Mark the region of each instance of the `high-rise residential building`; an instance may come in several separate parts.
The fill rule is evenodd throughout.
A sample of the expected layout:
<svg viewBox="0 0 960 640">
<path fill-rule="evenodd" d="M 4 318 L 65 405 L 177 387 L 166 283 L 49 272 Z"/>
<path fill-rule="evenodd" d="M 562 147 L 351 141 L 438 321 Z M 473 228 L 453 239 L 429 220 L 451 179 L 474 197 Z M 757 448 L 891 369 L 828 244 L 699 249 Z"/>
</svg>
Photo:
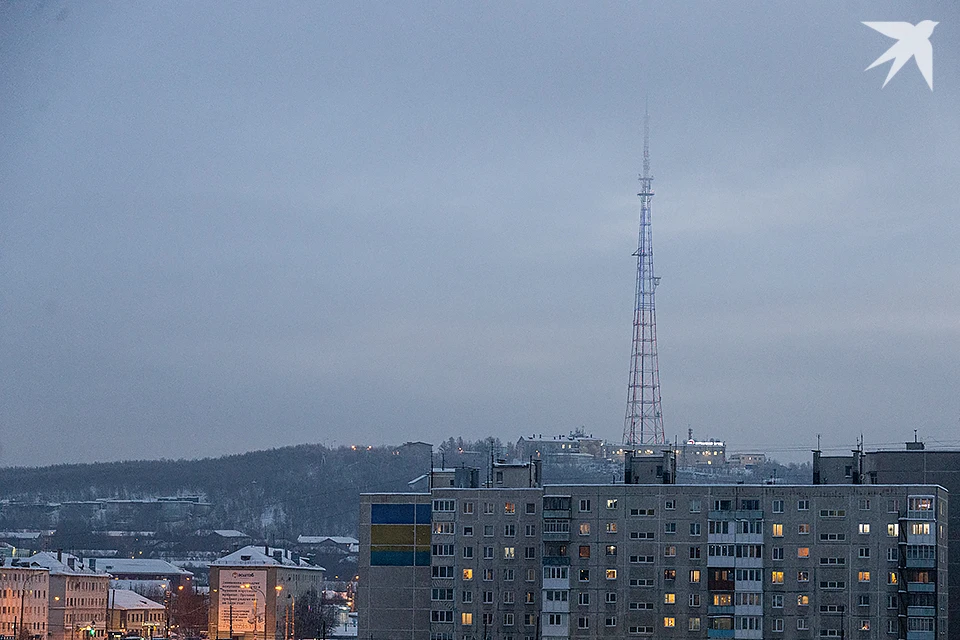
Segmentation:
<svg viewBox="0 0 960 640">
<path fill-rule="evenodd" d="M 92 569 L 76 556 L 66 553 L 40 552 L 26 559 L 33 566 L 43 567 L 49 570 L 48 613 L 47 637 L 51 640 L 84 640 L 92 638 L 104 638 L 106 634 L 106 612 L 110 575 Z"/>
<path fill-rule="evenodd" d="M 40 640 L 48 635 L 48 626 L 49 569 L 29 565 L 29 559 L 3 558 L 0 564 L 0 636 L 17 639 L 32 640 Z"/>
<path fill-rule="evenodd" d="M 960 493 L 960 450 L 928 450 L 922 442 L 916 440 L 906 443 L 903 450 L 867 451 L 857 450 L 846 456 L 821 456 L 819 451 L 814 452 L 814 484 L 901 484 L 905 483 L 934 484 L 944 487 L 952 494 Z M 949 584 L 949 627 L 960 631 L 960 509 L 947 515 Z"/>
<path fill-rule="evenodd" d="M 310 591 L 320 594 L 323 588 L 324 568 L 312 565 L 290 550 L 261 546 L 246 546 L 215 561 L 210 566 L 210 600 L 208 633 L 211 639 L 238 638 L 245 640 L 266 640 L 293 637 L 314 637 L 318 630 L 297 630 L 294 625 L 296 602 L 299 597 Z"/>
<path fill-rule="evenodd" d="M 626 637 L 677 638 L 897 638 L 923 640 L 949 637 L 947 614 L 947 492 L 940 486 L 913 484 L 885 485 L 673 485 L 671 455 L 628 460 L 627 478 L 651 484 L 570 485 L 435 488 L 428 494 L 364 495 L 361 510 L 360 591 L 360 639 L 405 637 L 438 640 L 517 640 Z M 421 508 L 412 526 L 430 522 L 429 557 L 422 537 L 403 537 L 419 543 L 421 556 L 383 566 L 383 536 L 370 516 L 398 500 Z M 391 624 L 400 616 L 407 620 L 402 630 Z M 411 598 L 395 595 L 403 589 L 412 589 Z"/>
</svg>

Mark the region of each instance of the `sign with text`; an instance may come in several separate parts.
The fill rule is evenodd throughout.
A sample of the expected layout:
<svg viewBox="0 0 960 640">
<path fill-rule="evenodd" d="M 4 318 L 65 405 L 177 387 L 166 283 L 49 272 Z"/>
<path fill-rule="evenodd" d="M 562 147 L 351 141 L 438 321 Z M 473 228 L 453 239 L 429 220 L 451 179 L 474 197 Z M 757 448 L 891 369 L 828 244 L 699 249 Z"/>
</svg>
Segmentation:
<svg viewBox="0 0 960 640">
<path fill-rule="evenodd" d="M 267 591 L 267 572 L 263 570 L 221 570 L 219 574 L 218 603 L 218 631 L 221 635 L 232 630 L 233 634 L 262 631 L 265 623 L 265 595 Z"/>
</svg>

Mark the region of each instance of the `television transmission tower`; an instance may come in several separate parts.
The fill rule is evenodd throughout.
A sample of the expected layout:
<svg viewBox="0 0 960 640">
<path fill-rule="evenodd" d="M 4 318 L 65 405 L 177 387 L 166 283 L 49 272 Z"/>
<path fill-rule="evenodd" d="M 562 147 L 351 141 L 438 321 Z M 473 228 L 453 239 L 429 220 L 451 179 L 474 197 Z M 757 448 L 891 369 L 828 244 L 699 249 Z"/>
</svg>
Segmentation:
<svg viewBox="0 0 960 640">
<path fill-rule="evenodd" d="M 643 172 L 639 179 L 640 185 L 640 220 L 638 248 L 634 255 L 637 259 L 637 276 L 631 364 L 623 438 L 623 444 L 629 446 L 665 444 L 665 438 L 662 417 L 656 334 L 655 291 L 660 279 L 655 276 L 651 225 L 652 177 L 650 173 L 649 134 L 649 116 L 645 113 L 644 128 Z"/>
</svg>

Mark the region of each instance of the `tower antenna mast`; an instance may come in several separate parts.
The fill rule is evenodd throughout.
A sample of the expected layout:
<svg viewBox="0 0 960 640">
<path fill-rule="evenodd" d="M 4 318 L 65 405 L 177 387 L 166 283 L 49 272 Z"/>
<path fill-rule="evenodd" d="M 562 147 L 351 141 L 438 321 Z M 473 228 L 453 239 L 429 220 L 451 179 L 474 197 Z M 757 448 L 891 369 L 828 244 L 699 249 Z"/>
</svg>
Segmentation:
<svg viewBox="0 0 960 640">
<path fill-rule="evenodd" d="M 643 173 L 639 178 L 640 186 L 640 211 L 638 249 L 633 255 L 637 258 L 637 275 L 631 363 L 623 437 L 623 445 L 636 446 L 651 444 L 658 445 L 666 444 L 662 416 L 656 332 L 655 290 L 659 283 L 654 270 L 651 218 L 651 206 L 653 194 L 649 144 L 650 140 L 649 113 L 645 108 L 644 126 Z"/>
</svg>

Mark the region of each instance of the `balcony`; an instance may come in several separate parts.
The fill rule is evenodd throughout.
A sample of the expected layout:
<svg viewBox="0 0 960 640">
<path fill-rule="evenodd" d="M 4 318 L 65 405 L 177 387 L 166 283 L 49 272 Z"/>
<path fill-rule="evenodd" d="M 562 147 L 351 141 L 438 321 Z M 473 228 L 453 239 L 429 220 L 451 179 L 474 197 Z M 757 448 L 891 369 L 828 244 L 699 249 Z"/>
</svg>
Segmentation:
<svg viewBox="0 0 960 640">
<path fill-rule="evenodd" d="M 911 593 L 922 592 L 936 592 L 936 583 L 932 582 L 907 582 L 907 591 Z"/>
<path fill-rule="evenodd" d="M 935 640 L 935 633 L 932 631 L 910 631 L 908 630 L 906 638 L 909 640 Z"/>
<path fill-rule="evenodd" d="M 906 568 L 927 569 L 937 569 L 937 563 L 935 558 L 905 558 L 905 564 Z"/>
<path fill-rule="evenodd" d="M 707 629 L 707 638 L 735 638 L 735 630 L 731 629 Z"/>
<path fill-rule="evenodd" d="M 931 618 L 936 616 L 936 608 L 933 606 L 907 606 L 907 613 L 908 617 L 926 617 Z"/>
<path fill-rule="evenodd" d="M 548 519 L 570 519 L 571 515 L 571 509 L 567 508 L 568 509 L 544 509 L 542 515 L 543 518 Z"/>
<path fill-rule="evenodd" d="M 734 605 L 725 606 L 717 605 L 708 605 L 708 615 L 735 615 L 735 609 Z"/>
<path fill-rule="evenodd" d="M 543 566 L 570 566 L 570 558 L 566 556 L 544 556 L 542 560 L 543 560 Z"/>
</svg>

